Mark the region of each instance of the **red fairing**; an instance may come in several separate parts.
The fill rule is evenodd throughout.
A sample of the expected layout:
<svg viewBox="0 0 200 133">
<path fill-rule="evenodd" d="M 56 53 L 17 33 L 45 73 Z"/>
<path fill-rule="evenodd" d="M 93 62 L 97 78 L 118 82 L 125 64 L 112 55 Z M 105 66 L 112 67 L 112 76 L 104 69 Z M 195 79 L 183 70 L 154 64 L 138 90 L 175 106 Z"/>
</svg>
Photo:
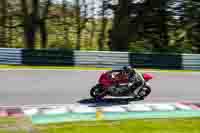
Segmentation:
<svg viewBox="0 0 200 133">
<path fill-rule="evenodd" d="M 153 75 L 145 73 L 143 75 L 144 80 L 147 81 L 151 80 L 153 77 Z"/>
<path fill-rule="evenodd" d="M 113 80 L 110 78 L 108 73 L 104 73 L 100 76 L 99 81 L 99 83 L 105 87 L 103 88 L 108 88 L 109 87 L 113 84 Z"/>
</svg>

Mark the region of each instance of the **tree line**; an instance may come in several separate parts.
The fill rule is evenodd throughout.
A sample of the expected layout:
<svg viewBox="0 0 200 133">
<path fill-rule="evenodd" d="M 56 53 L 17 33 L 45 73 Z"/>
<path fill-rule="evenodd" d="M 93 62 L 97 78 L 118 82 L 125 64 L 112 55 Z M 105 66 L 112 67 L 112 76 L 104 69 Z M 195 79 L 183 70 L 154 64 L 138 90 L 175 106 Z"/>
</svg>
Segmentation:
<svg viewBox="0 0 200 133">
<path fill-rule="evenodd" d="M 110 0 L 75 0 L 71 1 L 67 0 L 60 0 L 59 2 L 54 0 L 0 0 L 0 47 L 13 47 L 37 49 L 38 48 L 51 48 L 75 50 L 104 50 L 121 51 L 144 52 L 159 52 L 182 53 L 200 53 L 199 35 L 200 31 L 200 2 L 196 0 L 132 0 L 118 0 L 117 4 L 115 4 Z"/>
</svg>

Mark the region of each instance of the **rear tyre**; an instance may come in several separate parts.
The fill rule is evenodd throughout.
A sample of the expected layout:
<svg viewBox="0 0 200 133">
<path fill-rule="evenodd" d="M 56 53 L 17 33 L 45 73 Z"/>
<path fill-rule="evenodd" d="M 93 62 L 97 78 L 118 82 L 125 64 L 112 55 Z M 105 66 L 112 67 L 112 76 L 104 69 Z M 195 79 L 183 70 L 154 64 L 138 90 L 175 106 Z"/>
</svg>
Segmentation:
<svg viewBox="0 0 200 133">
<path fill-rule="evenodd" d="M 139 90 L 138 95 L 141 99 L 143 99 L 148 96 L 151 92 L 151 87 L 149 85 L 145 85 L 142 89 Z"/>
<path fill-rule="evenodd" d="M 91 88 L 90 92 L 90 96 L 95 99 L 100 99 L 104 97 L 105 96 L 106 96 L 105 90 L 104 90 L 100 84 L 99 84 L 95 85 L 95 86 Z"/>
</svg>

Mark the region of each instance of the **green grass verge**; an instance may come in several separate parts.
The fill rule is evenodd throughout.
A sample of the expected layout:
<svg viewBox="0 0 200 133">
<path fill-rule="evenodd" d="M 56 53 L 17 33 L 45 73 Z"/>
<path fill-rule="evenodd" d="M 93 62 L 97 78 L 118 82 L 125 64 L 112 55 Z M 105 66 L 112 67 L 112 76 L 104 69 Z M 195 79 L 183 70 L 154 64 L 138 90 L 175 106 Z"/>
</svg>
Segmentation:
<svg viewBox="0 0 200 133">
<path fill-rule="evenodd" d="M 157 119 L 129 120 L 111 121 L 81 122 L 65 123 L 55 124 L 39 125 L 35 125 L 34 128 L 35 132 L 32 133 L 134 133 L 132 132 L 141 133 L 199 133 L 200 131 L 200 118 L 188 118 L 186 119 L 182 118 L 180 119 Z M 20 121 L 12 118 L 8 118 L 4 119 L 0 118 L 0 133 L 28 133 L 31 131 L 29 130 L 24 130 L 23 128 L 21 129 L 19 125 L 27 127 L 28 124 L 26 123 L 21 122 L 21 125 Z M 7 125 L 7 128 L 2 128 L 3 126 L 1 125 Z"/>
<path fill-rule="evenodd" d="M 12 125 L 17 123 L 17 119 L 15 118 L 0 118 L 0 125 L 7 124 L 12 124 Z"/>
<path fill-rule="evenodd" d="M 32 127 L 30 123 L 30 121 L 25 118 L 0 118 L 0 133 L 29 133 L 29 129 L 33 128 Z"/>
<path fill-rule="evenodd" d="M 33 66 L 17 65 L 0 65 L 0 70 L 3 69 L 51 69 L 66 70 L 111 70 L 111 68 L 100 68 L 88 66 L 87 67 L 85 66 L 86 67 L 82 66 L 84 67 L 72 66 Z M 171 70 L 155 69 L 137 69 L 140 71 L 150 71 L 165 72 L 200 72 L 200 70 Z"/>
<path fill-rule="evenodd" d="M 20 130 L 16 128 L 14 129 L 15 128 L 11 129 L 1 129 L 0 127 L 0 133 L 28 133 L 28 131 Z"/>
<path fill-rule="evenodd" d="M 68 66 L 32 66 L 16 65 L 0 65 L 0 69 L 51 69 L 66 70 L 111 70 L 111 68 L 104 68 L 88 67 L 84 67 Z"/>
<path fill-rule="evenodd" d="M 193 118 L 189 119 L 155 119 L 135 120 L 126 120 L 116 121 L 88 122 L 68 123 L 57 124 L 41 125 L 40 125 L 36 127 L 40 132 L 39 133 L 90 133 L 139 133 L 199 133 L 200 131 L 200 118 Z"/>
</svg>

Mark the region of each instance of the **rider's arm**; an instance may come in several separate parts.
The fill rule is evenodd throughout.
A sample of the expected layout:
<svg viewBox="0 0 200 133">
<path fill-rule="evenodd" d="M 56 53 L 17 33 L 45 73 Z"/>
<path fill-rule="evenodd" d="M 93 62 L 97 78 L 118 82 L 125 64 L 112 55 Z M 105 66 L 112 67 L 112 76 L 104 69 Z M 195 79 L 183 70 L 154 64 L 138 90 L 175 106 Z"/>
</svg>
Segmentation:
<svg viewBox="0 0 200 133">
<path fill-rule="evenodd" d="M 133 81 L 136 75 L 136 69 L 132 69 L 129 73 L 128 77 L 129 79 L 129 81 Z"/>
</svg>

